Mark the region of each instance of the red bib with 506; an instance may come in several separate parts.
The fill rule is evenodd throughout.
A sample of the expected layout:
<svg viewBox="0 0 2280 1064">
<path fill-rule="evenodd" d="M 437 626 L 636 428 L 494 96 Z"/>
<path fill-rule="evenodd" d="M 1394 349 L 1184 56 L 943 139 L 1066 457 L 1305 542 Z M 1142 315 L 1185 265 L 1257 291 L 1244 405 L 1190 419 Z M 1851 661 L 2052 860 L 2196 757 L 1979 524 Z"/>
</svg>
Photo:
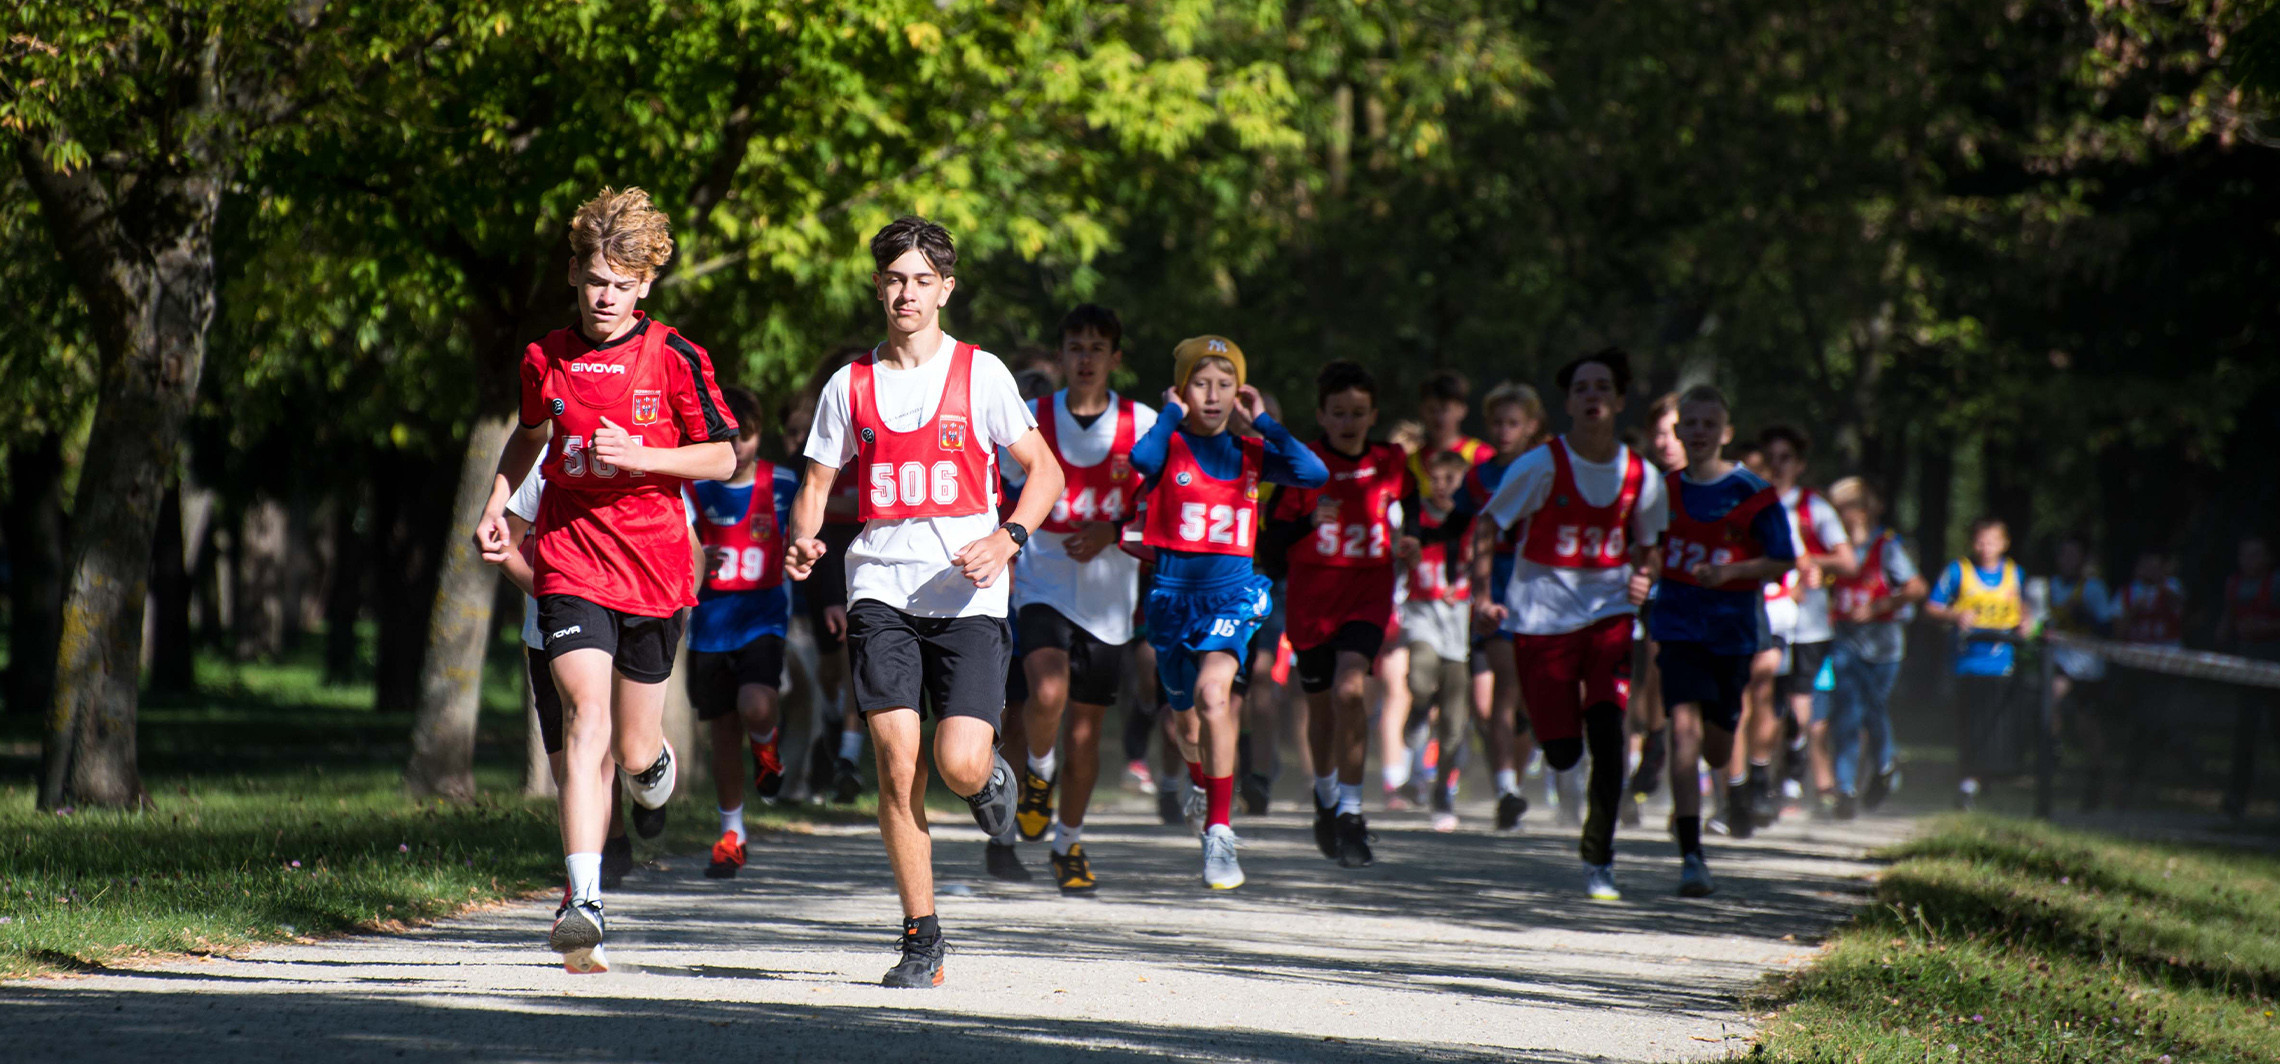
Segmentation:
<svg viewBox="0 0 2280 1064">
<path fill-rule="evenodd" d="M 850 364 L 849 393 L 850 422 L 856 436 L 856 462 L 860 481 L 859 516 L 864 520 L 962 516 L 988 512 L 993 505 L 994 448 L 974 430 L 970 397 L 973 345 L 961 343 L 952 351 L 947 380 L 933 421 L 907 433 L 888 430 L 878 410 L 874 377 L 876 351 Z"/>
</svg>

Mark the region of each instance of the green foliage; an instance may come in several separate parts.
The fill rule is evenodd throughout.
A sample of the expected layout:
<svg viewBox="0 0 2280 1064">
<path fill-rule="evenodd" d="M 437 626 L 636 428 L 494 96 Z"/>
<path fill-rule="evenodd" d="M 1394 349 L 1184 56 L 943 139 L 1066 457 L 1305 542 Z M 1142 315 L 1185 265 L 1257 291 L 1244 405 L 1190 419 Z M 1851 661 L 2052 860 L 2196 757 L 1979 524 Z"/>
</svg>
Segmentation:
<svg viewBox="0 0 2280 1064">
<path fill-rule="evenodd" d="M 2280 863 L 2268 855 L 2158 844 L 1985 817 L 1951 819 L 1891 853 L 1897 863 L 1879 878 L 1877 903 L 1842 931 L 1811 967 L 1778 983 L 1764 1003 L 1781 1006 L 1751 1059 L 1896 1061 L 1951 1060 L 2042 1062 L 2128 1060 L 2265 1061 L 2280 1054 Z"/>
</svg>

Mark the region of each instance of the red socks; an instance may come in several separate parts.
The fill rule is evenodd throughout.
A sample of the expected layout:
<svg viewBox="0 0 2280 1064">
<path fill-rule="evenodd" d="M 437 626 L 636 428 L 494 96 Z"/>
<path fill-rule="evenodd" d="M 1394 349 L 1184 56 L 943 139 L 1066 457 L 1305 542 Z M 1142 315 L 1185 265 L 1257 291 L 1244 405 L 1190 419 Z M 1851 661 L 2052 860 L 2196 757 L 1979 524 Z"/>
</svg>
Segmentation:
<svg viewBox="0 0 2280 1064">
<path fill-rule="evenodd" d="M 1206 777 L 1202 780 L 1207 799 L 1207 826 L 1231 826 L 1231 815 L 1234 786 L 1234 776 Z"/>
<path fill-rule="evenodd" d="M 1186 764 L 1191 783 L 1200 788 L 1206 787 L 1207 782 L 1202 763 L 1189 760 Z"/>
</svg>

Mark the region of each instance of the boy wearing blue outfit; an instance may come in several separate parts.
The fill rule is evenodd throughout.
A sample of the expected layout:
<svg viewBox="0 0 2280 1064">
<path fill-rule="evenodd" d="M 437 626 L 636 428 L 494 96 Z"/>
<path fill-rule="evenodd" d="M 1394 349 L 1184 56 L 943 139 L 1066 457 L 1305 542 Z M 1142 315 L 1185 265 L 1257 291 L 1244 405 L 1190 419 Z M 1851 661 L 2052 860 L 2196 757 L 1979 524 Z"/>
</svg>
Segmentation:
<svg viewBox="0 0 2280 1064">
<path fill-rule="evenodd" d="M 746 862 L 740 747 L 750 747 L 756 789 L 764 801 L 774 802 L 785 777 L 779 751 L 779 693 L 791 596 L 783 571 L 784 537 L 800 478 L 793 470 L 758 458 L 759 432 L 755 429 L 736 440 L 737 469 L 726 481 L 693 481 L 690 488 L 697 511 L 696 534 L 704 552 L 702 584 L 689 623 L 689 696 L 699 720 L 709 725 L 720 831 L 706 876 L 732 879 Z M 757 426 L 762 422 L 757 397 L 743 388 L 726 388 L 722 393 L 740 425 Z"/>
<path fill-rule="evenodd" d="M 2006 734 L 2011 724 L 2006 704 L 2015 655 L 2013 643 L 1983 636 L 1999 634 L 2027 634 L 2023 571 L 2007 554 L 2010 544 L 2005 522 L 1983 517 L 1971 526 L 1971 556 L 1950 562 L 1933 588 L 1924 610 L 1930 617 L 1956 626 L 1958 642 L 1953 669 L 1957 681 L 1958 737 L 1958 807 L 1967 810 L 1975 807 L 1983 771 L 2015 751 Z"/>
<path fill-rule="evenodd" d="M 1723 449 L 1733 438 L 1728 404 L 1720 390 L 1704 384 L 1681 396 L 1677 432 L 1687 451 L 1687 468 L 1665 475 L 1669 515 L 1650 632 L 1660 646 L 1657 661 L 1669 714 L 1670 774 L 1674 804 L 1672 825 L 1683 860 L 1680 895 L 1703 898 L 1714 890 L 1701 845 L 1699 762 L 1706 757 L 1714 767 L 1729 764 L 1753 656 L 1770 644 L 1762 587 L 1795 566 L 1795 551 L 1777 492 L 1761 477 L 1725 459 Z"/>
<path fill-rule="evenodd" d="M 1271 609 L 1269 579 L 1253 570 L 1262 482 L 1316 488 L 1328 479 L 1324 463 L 1266 412 L 1260 392 L 1245 383 L 1245 357 L 1236 343 L 1223 337 L 1205 335 L 1182 341 L 1174 351 L 1174 387 L 1165 393 L 1162 415 L 1132 450 L 1132 465 L 1146 479 L 1148 504 L 1141 541 L 1155 552 L 1155 575 L 1144 609 L 1149 639 L 1157 655 L 1159 675 L 1175 713 L 1196 713 L 1206 806 L 1203 880 L 1211 889 L 1233 889 L 1244 884 L 1230 825 L 1239 728 L 1230 689 L 1254 631 Z"/>
</svg>

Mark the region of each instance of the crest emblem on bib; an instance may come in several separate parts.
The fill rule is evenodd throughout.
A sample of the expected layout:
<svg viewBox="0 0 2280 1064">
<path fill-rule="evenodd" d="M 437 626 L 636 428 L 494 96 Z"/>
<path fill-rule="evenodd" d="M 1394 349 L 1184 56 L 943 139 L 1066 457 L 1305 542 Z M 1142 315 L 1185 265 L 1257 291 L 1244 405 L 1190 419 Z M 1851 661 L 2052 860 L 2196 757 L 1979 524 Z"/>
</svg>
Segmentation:
<svg viewBox="0 0 2280 1064">
<path fill-rule="evenodd" d="M 1246 473 L 1244 479 L 1244 493 L 1246 499 L 1256 501 L 1259 497 L 1258 475 L 1254 473 Z"/>
<path fill-rule="evenodd" d="M 564 414 L 566 407 L 564 400 L 560 398 L 553 398 L 549 400 L 550 407 L 550 411 L 553 416 L 560 416 Z"/>
<path fill-rule="evenodd" d="M 663 394 L 661 390 L 635 390 L 632 394 L 632 422 L 637 425 L 656 423 L 659 418 Z"/>
<path fill-rule="evenodd" d="M 1109 476 L 1112 481 L 1120 482 L 1130 479 L 1133 471 L 1128 454 L 1123 453 L 1114 453 L 1109 456 Z"/>
<path fill-rule="evenodd" d="M 961 451 L 965 449 L 967 439 L 968 425 L 965 418 L 954 415 L 938 417 L 940 449 L 948 451 Z"/>
<path fill-rule="evenodd" d="M 750 519 L 751 534 L 758 539 L 772 539 L 776 532 L 776 515 L 773 506 L 755 507 Z"/>
</svg>

